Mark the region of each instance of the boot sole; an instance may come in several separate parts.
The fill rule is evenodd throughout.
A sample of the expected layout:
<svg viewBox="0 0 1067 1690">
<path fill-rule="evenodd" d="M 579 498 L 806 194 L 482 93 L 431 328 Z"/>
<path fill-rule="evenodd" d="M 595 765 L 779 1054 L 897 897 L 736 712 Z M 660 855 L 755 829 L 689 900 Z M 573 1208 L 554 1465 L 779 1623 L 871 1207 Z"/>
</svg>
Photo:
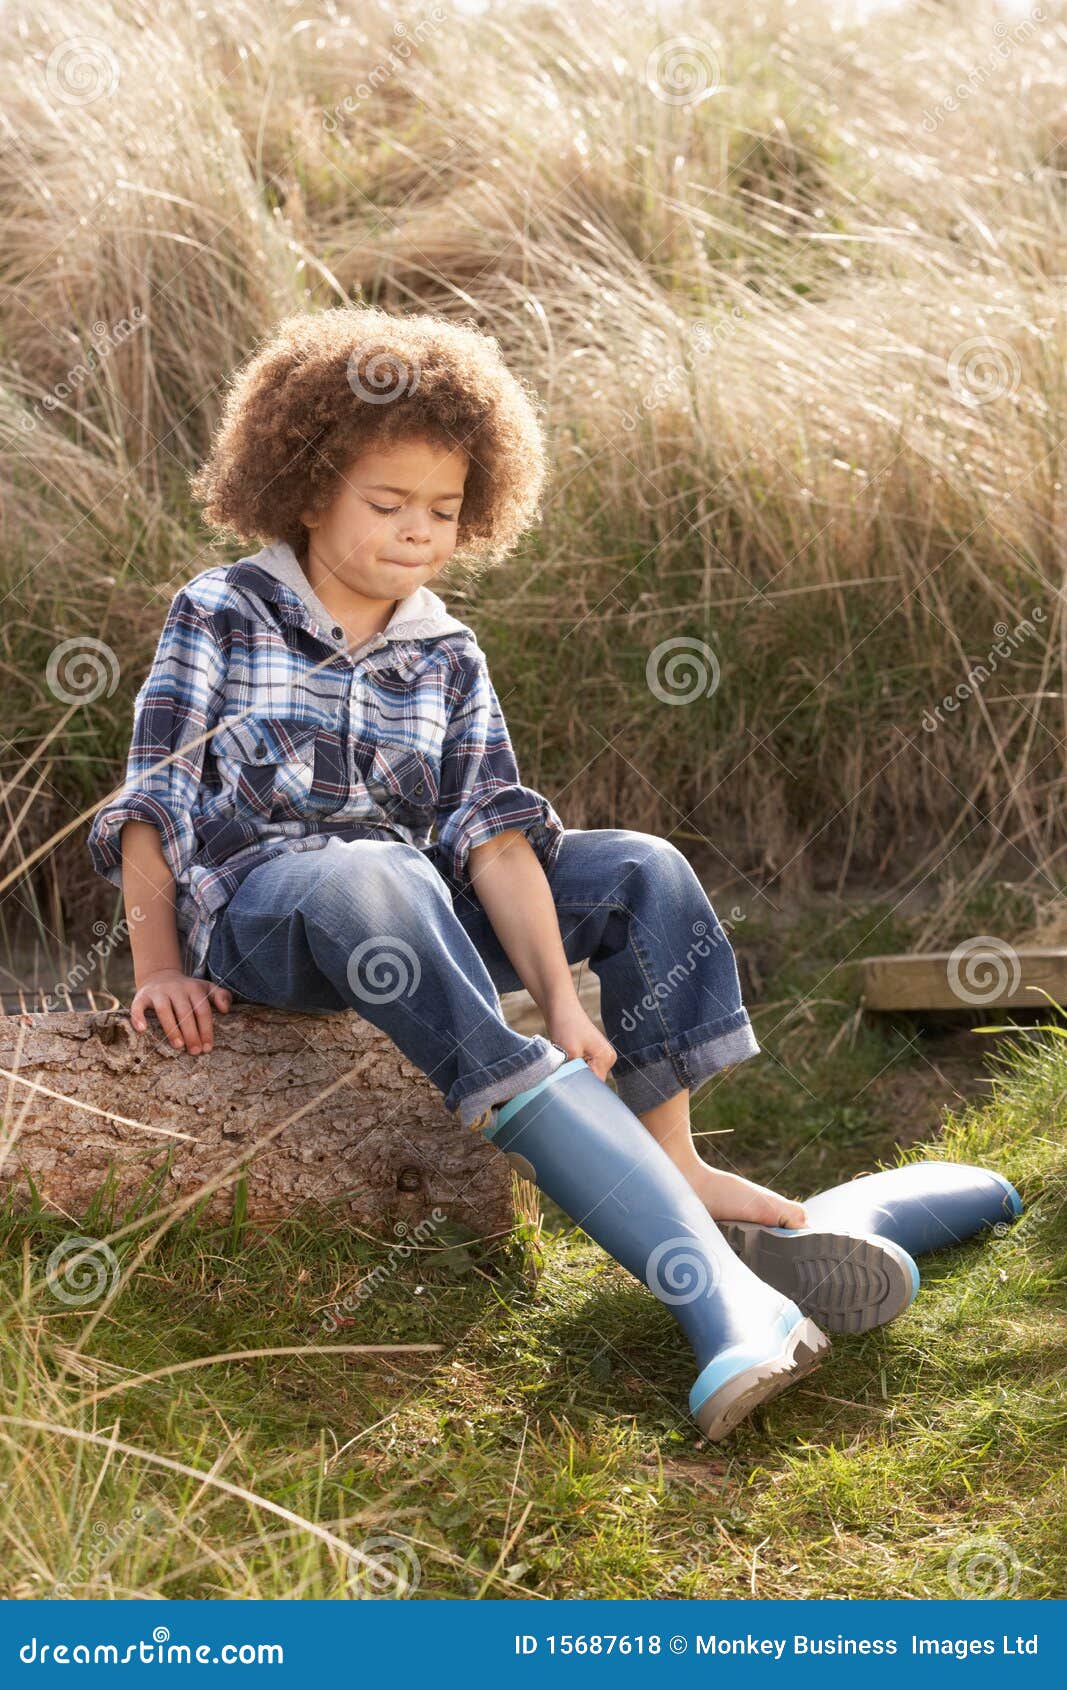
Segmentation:
<svg viewBox="0 0 1067 1690">
<path fill-rule="evenodd" d="M 766 1403 L 813 1371 L 830 1351 L 830 1342 L 811 1319 L 805 1318 L 795 1324 L 778 1354 L 743 1370 L 723 1385 L 702 1403 L 692 1416 L 703 1434 L 710 1441 L 719 1441 L 727 1435 L 756 1408 Z"/>
<path fill-rule="evenodd" d="M 859 1333 L 892 1321 L 910 1305 L 919 1287 L 918 1271 L 908 1253 L 891 1241 L 871 1235 L 856 1235 L 811 1229 L 788 1230 L 735 1221 L 717 1222 L 729 1245 L 757 1276 L 790 1298 L 804 1313 L 834 1333 Z"/>
</svg>

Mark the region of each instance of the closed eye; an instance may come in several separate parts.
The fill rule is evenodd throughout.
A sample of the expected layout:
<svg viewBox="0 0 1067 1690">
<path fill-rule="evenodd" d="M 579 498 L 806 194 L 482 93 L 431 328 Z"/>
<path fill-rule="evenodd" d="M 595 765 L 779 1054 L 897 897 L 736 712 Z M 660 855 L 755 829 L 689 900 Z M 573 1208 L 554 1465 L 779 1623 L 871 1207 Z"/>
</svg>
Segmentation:
<svg viewBox="0 0 1067 1690">
<path fill-rule="evenodd" d="M 368 500 L 368 502 L 375 511 L 381 514 L 394 514 L 401 507 L 387 507 L 376 504 Z M 455 522 L 457 515 L 435 511 L 430 513 L 442 521 L 451 522 Z"/>
</svg>

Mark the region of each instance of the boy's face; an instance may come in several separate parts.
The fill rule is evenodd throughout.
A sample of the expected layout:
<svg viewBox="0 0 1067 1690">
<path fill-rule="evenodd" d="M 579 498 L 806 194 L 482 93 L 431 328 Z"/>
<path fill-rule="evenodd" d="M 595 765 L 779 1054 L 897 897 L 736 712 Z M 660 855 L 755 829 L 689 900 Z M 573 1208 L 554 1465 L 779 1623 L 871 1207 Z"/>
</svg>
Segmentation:
<svg viewBox="0 0 1067 1690">
<path fill-rule="evenodd" d="M 366 450 L 351 463 L 327 512 L 308 523 L 307 512 L 301 514 L 309 529 L 309 548 L 318 563 L 350 590 L 378 602 L 404 598 L 442 569 L 455 550 L 459 515 L 469 460 L 462 448 L 449 450 L 427 441 L 411 440 L 384 449 Z"/>
</svg>

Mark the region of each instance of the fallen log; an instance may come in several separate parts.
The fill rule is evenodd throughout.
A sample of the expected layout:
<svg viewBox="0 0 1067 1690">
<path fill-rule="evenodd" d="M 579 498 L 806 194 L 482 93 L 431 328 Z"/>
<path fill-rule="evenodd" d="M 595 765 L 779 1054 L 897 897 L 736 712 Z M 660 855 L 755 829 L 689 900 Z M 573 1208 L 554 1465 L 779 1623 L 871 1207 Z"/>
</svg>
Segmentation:
<svg viewBox="0 0 1067 1690">
<path fill-rule="evenodd" d="M 525 1181 L 516 1186 L 508 1160 L 444 1109 L 440 1094 L 385 1034 L 355 1013 L 303 1014 L 236 1002 L 228 1013 L 213 1015 L 213 1051 L 197 1056 L 172 1048 L 151 1020 L 149 1033 L 135 1033 L 126 1010 L 0 1015 L 0 1081 L 5 1099 L 0 1154 L 0 1175 L 18 1206 L 31 1199 L 34 1186 L 46 1206 L 76 1219 L 110 1180 L 119 1214 L 154 1175 L 160 1183 L 155 1205 L 204 1197 L 202 1215 L 215 1220 L 232 1216 L 239 1182 L 241 1210 L 251 1222 L 280 1219 L 312 1200 L 377 1233 L 444 1215 L 482 1238 L 507 1233 L 537 1194 Z"/>
</svg>

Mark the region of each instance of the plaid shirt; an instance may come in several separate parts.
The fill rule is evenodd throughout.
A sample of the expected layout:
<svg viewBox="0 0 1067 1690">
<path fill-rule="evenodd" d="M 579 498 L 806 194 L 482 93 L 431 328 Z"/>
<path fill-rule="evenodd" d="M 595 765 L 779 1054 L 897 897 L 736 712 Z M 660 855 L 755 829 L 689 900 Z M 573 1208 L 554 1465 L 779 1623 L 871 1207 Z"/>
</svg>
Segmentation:
<svg viewBox="0 0 1067 1690">
<path fill-rule="evenodd" d="M 149 821 L 160 831 L 163 854 L 176 883 L 175 906 L 184 973 L 204 976 L 212 931 L 220 912 L 250 869 L 281 853 L 323 848 L 331 837 L 398 839 L 425 850 L 434 829 L 446 869 L 463 885 L 471 848 L 509 828 L 525 833 L 546 870 L 555 862 L 565 828 L 549 800 L 521 783 L 509 733 L 477 638 L 425 585 L 398 602 L 386 629 L 354 649 L 313 591 L 291 547 L 278 541 L 248 558 L 204 570 L 174 594 L 148 675 L 138 691 L 124 785 L 94 815 L 87 842 L 94 869 L 121 888 L 121 827 L 129 820 Z"/>
</svg>

